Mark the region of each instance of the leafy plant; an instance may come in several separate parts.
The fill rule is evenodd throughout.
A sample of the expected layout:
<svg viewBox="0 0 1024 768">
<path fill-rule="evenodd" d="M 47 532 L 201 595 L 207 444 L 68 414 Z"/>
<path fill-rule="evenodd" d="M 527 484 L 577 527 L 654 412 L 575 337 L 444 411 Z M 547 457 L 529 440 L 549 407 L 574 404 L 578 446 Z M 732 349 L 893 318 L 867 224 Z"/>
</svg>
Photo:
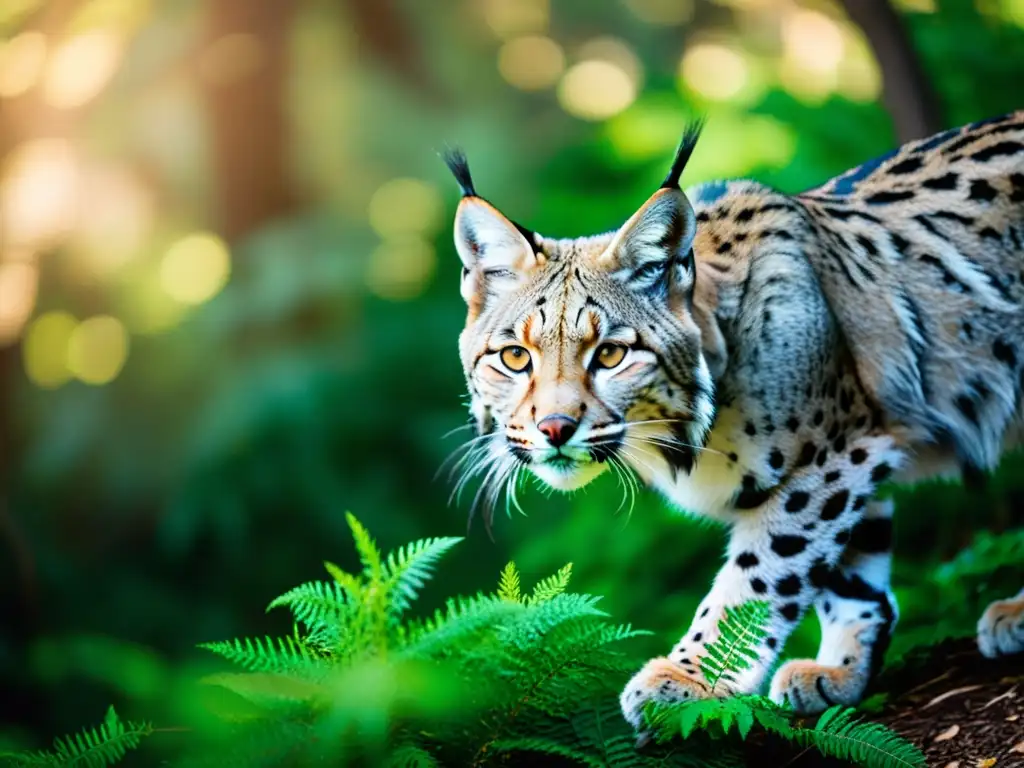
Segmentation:
<svg viewBox="0 0 1024 768">
<path fill-rule="evenodd" d="M 52 750 L 20 753 L 0 753 L 0 765 L 16 766 L 20 768 L 67 766 L 81 766 L 85 768 L 103 768 L 117 763 L 130 751 L 136 749 L 144 738 L 152 734 L 154 729 L 150 723 L 122 722 L 111 705 L 108 709 L 102 724 L 97 727 L 83 730 L 76 734 L 56 739 Z"/>
<path fill-rule="evenodd" d="M 742 741 L 758 730 L 799 746 L 815 749 L 824 756 L 853 761 L 865 768 L 924 768 L 926 764 L 923 754 L 913 745 L 882 725 L 863 721 L 854 709 L 835 706 L 823 713 L 812 728 L 789 708 L 781 707 L 762 695 L 684 701 L 670 706 L 649 705 L 645 714 L 657 742 L 667 744 L 678 738 L 718 740 L 734 736 Z M 757 659 L 756 646 L 767 634 L 766 625 L 770 615 L 770 605 L 764 601 L 752 601 L 727 611 L 718 626 L 720 636 L 706 647 L 706 658 L 700 663 L 713 694 L 720 682 L 734 679 L 736 673 L 749 668 Z"/>
<path fill-rule="evenodd" d="M 350 514 L 348 520 L 363 569 L 352 574 L 326 562 L 330 580 L 304 583 L 273 600 L 267 609 L 287 608 L 295 624 L 291 635 L 206 643 L 202 647 L 228 660 L 239 670 L 204 677 L 205 707 L 190 731 L 188 750 L 179 757 L 187 765 L 285 766 L 367 764 L 396 767 L 478 766 L 544 759 L 546 764 L 634 768 L 661 766 L 732 768 L 744 765 L 745 740 L 773 737 L 871 768 L 916 768 L 925 764 L 916 749 L 880 725 L 860 721 L 852 710 L 829 709 L 813 727 L 764 697 L 709 698 L 646 711 L 655 743 L 642 751 L 618 708 L 617 693 L 639 662 L 621 653 L 620 642 L 643 633 L 609 621 L 593 595 L 568 593 L 571 564 L 526 590 L 514 562 L 504 566 L 495 593 L 449 599 L 444 607 L 421 619 L 405 616 L 441 558 L 459 538 L 424 539 L 383 555 L 366 529 Z M 765 637 L 770 605 L 759 600 L 727 610 L 701 664 L 713 692 L 758 661 L 756 648 Z M 121 724 L 111 708 L 102 727 L 56 742 L 55 751 L 6 756 L 20 766 L 106 766 L 116 761 L 154 730 L 147 724 Z"/>
</svg>

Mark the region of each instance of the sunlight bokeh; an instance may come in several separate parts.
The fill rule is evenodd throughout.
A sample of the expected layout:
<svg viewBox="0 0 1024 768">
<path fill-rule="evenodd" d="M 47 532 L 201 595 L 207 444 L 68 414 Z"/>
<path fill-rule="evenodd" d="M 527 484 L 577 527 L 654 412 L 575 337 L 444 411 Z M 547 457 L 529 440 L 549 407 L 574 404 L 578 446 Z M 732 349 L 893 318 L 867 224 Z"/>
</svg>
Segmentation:
<svg viewBox="0 0 1024 768">
<path fill-rule="evenodd" d="M 558 98 L 563 108 L 571 115 L 586 120 L 597 121 L 606 119 L 622 111 L 633 102 L 637 94 L 637 84 L 621 66 L 610 61 L 593 59 L 580 62 L 574 65 L 566 72 L 559 85 Z"/>
<path fill-rule="evenodd" d="M 102 315 L 88 318 L 77 325 L 69 336 L 67 343 L 67 368 L 70 373 L 82 382 L 92 385 L 104 385 L 114 380 L 124 365 L 128 354 L 128 334 L 122 322 L 115 317 Z"/>
<path fill-rule="evenodd" d="M 70 340 L 77 326 L 77 320 L 70 314 L 63 311 L 51 311 L 43 314 L 33 320 L 25 334 L 22 347 L 22 351 L 26 375 L 33 383 L 42 388 L 47 389 L 59 387 L 71 379 L 72 373 L 68 366 L 68 350 Z"/>
<path fill-rule="evenodd" d="M 508 41 L 501 48 L 498 55 L 498 69 L 502 76 L 508 83 L 521 90 L 528 91 L 542 90 L 555 84 L 565 67 L 565 55 L 558 43 L 548 37 L 534 35 L 518 37 Z"/>
<path fill-rule="evenodd" d="M 43 83 L 44 98 L 51 106 L 62 109 L 79 107 L 91 100 L 103 89 L 114 75 L 123 50 L 123 42 L 115 33 L 104 31 L 92 31 L 64 40 L 58 44 L 51 55 Z"/>
<path fill-rule="evenodd" d="M 17 35 L 4 42 L 0 42 L 0 98 L 12 99 L 18 97 L 31 89 L 40 79 L 46 57 L 46 35 L 37 31 L 28 31 Z"/>
<path fill-rule="evenodd" d="M 230 252 L 225 242 L 213 233 L 193 233 L 173 243 L 165 254 L 161 263 L 160 276 L 162 287 L 170 297 L 185 304 L 197 305 L 206 302 L 222 290 L 229 278 L 231 269 Z"/>
</svg>

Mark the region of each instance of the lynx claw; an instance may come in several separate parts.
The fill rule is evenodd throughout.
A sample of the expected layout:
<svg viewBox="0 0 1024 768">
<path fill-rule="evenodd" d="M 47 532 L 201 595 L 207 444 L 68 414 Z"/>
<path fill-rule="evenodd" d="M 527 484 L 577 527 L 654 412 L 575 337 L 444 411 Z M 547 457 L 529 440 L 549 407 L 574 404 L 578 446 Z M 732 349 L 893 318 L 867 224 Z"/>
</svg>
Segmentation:
<svg viewBox="0 0 1024 768">
<path fill-rule="evenodd" d="M 663 657 L 650 660 L 630 681 L 625 688 L 620 698 L 620 703 L 624 717 L 638 732 L 638 747 L 650 741 L 650 734 L 640 730 L 643 723 L 643 708 L 650 701 L 666 704 L 682 701 L 708 698 L 710 694 L 707 685 L 693 676 L 679 664 Z"/>
</svg>

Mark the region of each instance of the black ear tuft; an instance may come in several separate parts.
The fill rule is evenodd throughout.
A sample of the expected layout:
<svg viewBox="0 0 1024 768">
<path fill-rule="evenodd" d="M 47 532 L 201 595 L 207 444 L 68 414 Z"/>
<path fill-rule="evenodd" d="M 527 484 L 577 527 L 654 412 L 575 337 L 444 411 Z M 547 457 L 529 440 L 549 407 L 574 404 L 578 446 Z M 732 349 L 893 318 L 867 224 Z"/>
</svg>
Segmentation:
<svg viewBox="0 0 1024 768">
<path fill-rule="evenodd" d="M 701 117 L 689 124 L 686 128 L 678 148 L 670 170 L 660 188 L 667 188 L 678 189 L 681 176 L 685 167 L 691 156 L 706 122 L 705 118 Z"/>
<path fill-rule="evenodd" d="M 463 196 L 477 196 L 473 183 L 465 154 L 460 148 L 448 148 L 443 155 L 443 159 L 454 176 L 459 186 Z"/>
</svg>

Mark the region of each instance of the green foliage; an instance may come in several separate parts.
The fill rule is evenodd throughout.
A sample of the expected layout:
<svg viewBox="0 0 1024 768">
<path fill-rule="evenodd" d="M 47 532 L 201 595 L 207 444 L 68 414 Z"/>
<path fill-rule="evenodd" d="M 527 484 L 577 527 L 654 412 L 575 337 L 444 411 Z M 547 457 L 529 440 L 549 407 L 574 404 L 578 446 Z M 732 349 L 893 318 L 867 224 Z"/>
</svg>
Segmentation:
<svg viewBox="0 0 1024 768">
<path fill-rule="evenodd" d="M 56 739 L 52 750 L 20 753 L 0 753 L 0 765 L 22 768 L 49 768 L 79 766 L 83 768 L 102 768 L 118 763 L 128 752 L 137 748 L 142 739 L 153 734 L 153 725 L 146 723 L 122 722 L 111 705 L 108 709 L 102 725 L 75 734 Z"/>
<path fill-rule="evenodd" d="M 737 696 L 686 701 L 669 706 L 649 704 L 644 714 L 657 742 L 667 744 L 679 737 L 704 743 L 733 737 L 743 741 L 753 732 L 759 729 L 791 743 L 815 749 L 824 756 L 853 761 L 864 768 L 925 768 L 925 758 L 917 748 L 882 725 L 861 720 L 854 709 L 834 707 L 823 713 L 813 728 L 808 727 L 791 709 L 780 707 L 764 696 Z M 732 679 L 736 673 L 749 668 L 757 658 L 756 646 L 765 636 L 771 607 L 764 601 L 751 601 L 728 611 L 719 624 L 720 637 L 708 647 L 708 659 L 701 664 L 713 693 L 719 681 Z"/>
<path fill-rule="evenodd" d="M 758 658 L 757 649 L 767 635 L 766 626 L 769 620 L 771 607 L 767 601 L 750 601 L 735 607 L 726 607 L 724 616 L 718 623 L 719 638 L 705 647 L 705 656 L 700 660 L 701 667 L 713 695 L 720 681 L 729 682 L 737 672 L 750 668 Z"/>
</svg>

